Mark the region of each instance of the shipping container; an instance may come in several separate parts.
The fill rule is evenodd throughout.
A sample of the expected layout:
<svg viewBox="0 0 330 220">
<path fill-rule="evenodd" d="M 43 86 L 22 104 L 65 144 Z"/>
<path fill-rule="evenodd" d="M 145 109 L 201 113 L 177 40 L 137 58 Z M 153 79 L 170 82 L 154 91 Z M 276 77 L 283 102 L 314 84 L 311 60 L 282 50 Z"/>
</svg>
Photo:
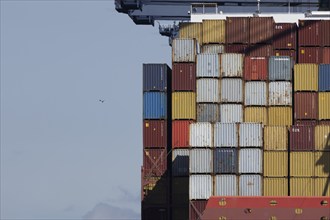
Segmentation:
<svg viewBox="0 0 330 220">
<path fill-rule="evenodd" d="M 315 46 L 322 45 L 322 40 L 321 35 L 322 37 L 321 28 L 321 21 L 319 20 L 299 20 L 298 22 L 299 26 L 298 31 L 298 45 L 301 46 Z"/>
<path fill-rule="evenodd" d="M 196 122 L 198 123 L 194 123 L 190 124 L 190 130 L 189 128 L 190 136 L 190 146 L 195 147 L 212 147 L 212 142 L 213 144 L 212 137 L 212 124 L 207 122 Z"/>
<path fill-rule="evenodd" d="M 245 107 L 244 112 L 244 122 L 258 123 L 262 123 L 263 125 L 267 125 L 268 123 L 267 108 L 265 107 Z"/>
<path fill-rule="evenodd" d="M 245 100 L 244 102 L 245 106 L 267 106 L 267 91 L 268 91 L 266 82 L 261 82 L 255 81 L 253 82 L 246 82 L 245 85 Z"/>
<path fill-rule="evenodd" d="M 208 53 L 197 54 L 197 64 L 196 76 L 199 77 L 209 77 L 218 78 L 220 77 L 220 73 L 219 68 L 220 68 L 219 59 L 219 54 L 212 53 L 206 54 Z"/>
<path fill-rule="evenodd" d="M 173 149 L 172 152 L 172 176 L 189 176 L 189 156 L 190 154 L 189 149 Z"/>
<path fill-rule="evenodd" d="M 268 125 L 279 126 L 287 126 L 292 125 L 292 108 L 290 107 L 269 107 L 268 110 Z"/>
<path fill-rule="evenodd" d="M 238 104 L 221 104 L 220 107 L 220 122 L 224 123 L 228 123 L 243 122 L 243 106 Z"/>
<path fill-rule="evenodd" d="M 172 121 L 172 146 L 173 148 L 177 148 L 188 147 L 189 145 L 189 128 L 190 124 L 194 121 L 186 120 L 175 120 L 177 121 Z"/>
<path fill-rule="evenodd" d="M 255 57 L 245 56 L 244 63 L 244 73 L 243 73 L 245 81 L 246 80 L 267 80 L 268 78 L 268 58 L 266 57 Z"/>
<path fill-rule="evenodd" d="M 244 56 L 243 54 L 233 53 L 227 53 L 225 54 L 221 54 L 221 71 L 220 75 L 223 77 L 242 77 L 243 75 L 243 66 Z"/>
<path fill-rule="evenodd" d="M 314 171 L 315 167 L 314 158 L 314 153 L 312 152 L 290 152 L 290 176 L 293 177 L 310 177 L 314 176 L 315 172 Z"/>
<path fill-rule="evenodd" d="M 214 173 L 221 174 L 233 174 L 237 173 L 238 160 L 237 149 L 229 148 L 215 148 L 213 157 L 214 159 Z"/>
<path fill-rule="evenodd" d="M 289 56 L 291 59 L 292 64 L 298 63 L 297 62 L 297 52 L 296 50 L 292 50 L 278 49 L 274 49 L 274 56 Z"/>
<path fill-rule="evenodd" d="M 203 20 L 202 26 L 203 32 L 203 44 L 214 43 L 225 43 L 225 34 L 226 26 L 225 28 L 226 23 L 225 20 Z"/>
<path fill-rule="evenodd" d="M 220 121 L 220 108 L 219 104 L 197 104 L 197 122 L 216 122 Z"/>
<path fill-rule="evenodd" d="M 167 93 L 161 92 L 144 92 L 143 95 L 143 118 L 146 119 L 167 119 Z"/>
<path fill-rule="evenodd" d="M 200 220 L 202 216 L 207 204 L 207 200 L 201 200 L 197 201 L 190 201 L 189 210 L 189 220 Z"/>
<path fill-rule="evenodd" d="M 163 120 L 144 120 L 143 123 L 143 147 L 146 148 L 166 148 L 168 144 L 167 143 L 167 121 Z"/>
<path fill-rule="evenodd" d="M 322 30 L 321 29 L 322 46 L 330 46 L 330 20 L 322 20 L 321 22 L 321 26 Z"/>
<path fill-rule="evenodd" d="M 202 46 L 202 53 L 207 53 L 218 54 L 225 53 L 225 45 L 219 44 L 207 44 Z"/>
<path fill-rule="evenodd" d="M 317 64 L 322 63 L 322 48 L 320 47 L 299 47 L 298 56 L 298 62 L 301 63 L 315 63 Z"/>
<path fill-rule="evenodd" d="M 225 52 L 228 53 L 233 53 L 246 54 L 248 52 L 249 46 L 250 45 L 244 44 L 226 44 L 225 48 Z"/>
<path fill-rule="evenodd" d="M 173 92 L 172 95 L 172 118 L 173 120 L 178 119 L 191 119 L 195 120 L 196 118 L 196 93 L 194 92 Z"/>
<path fill-rule="evenodd" d="M 294 85 L 294 91 L 318 91 L 318 65 L 316 64 L 295 64 L 294 67 L 294 76 L 295 80 Z"/>
<path fill-rule="evenodd" d="M 309 125 L 295 125 L 290 128 L 290 150 L 293 151 L 311 151 L 315 150 L 315 126 Z"/>
<path fill-rule="evenodd" d="M 320 151 L 330 151 L 330 125 L 317 125 L 315 128 L 315 150 Z"/>
<path fill-rule="evenodd" d="M 164 177 L 150 177 L 146 178 L 143 178 L 142 182 L 142 196 L 141 194 L 142 200 L 142 204 L 152 204 L 153 206 L 157 205 L 166 204 L 168 200 L 167 191 L 168 193 L 168 179 Z"/>
<path fill-rule="evenodd" d="M 167 150 L 165 149 L 144 149 L 143 152 L 143 165 L 144 171 L 146 176 L 161 176 L 166 172 L 167 168 Z"/>
<path fill-rule="evenodd" d="M 297 24 L 295 23 L 276 23 L 274 26 L 274 33 L 273 42 L 274 48 L 279 49 L 291 49 L 295 50 L 296 48 L 297 34 Z"/>
<path fill-rule="evenodd" d="M 243 101 L 243 81 L 244 80 L 240 79 L 225 78 L 220 81 L 221 94 L 220 97 L 221 97 L 220 100 L 222 103 L 242 103 Z"/>
<path fill-rule="evenodd" d="M 171 78 L 170 79 L 171 73 L 171 69 L 166 65 L 168 64 L 143 64 L 143 91 L 161 91 L 166 92 L 168 89 L 169 82 Z"/>
<path fill-rule="evenodd" d="M 196 90 L 196 64 L 192 63 L 173 63 L 172 66 L 173 70 L 172 79 L 172 91 L 191 91 L 195 92 Z"/>
<path fill-rule="evenodd" d="M 318 119 L 318 93 L 314 92 L 295 92 L 294 95 L 294 119 L 298 120 L 299 119 Z"/>
<path fill-rule="evenodd" d="M 189 169 L 190 173 L 213 173 L 213 153 L 211 149 L 201 148 L 194 148 L 190 150 L 189 161 Z"/>
<path fill-rule="evenodd" d="M 314 180 L 313 178 L 299 177 L 294 177 L 290 178 L 290 196 L 315 196 L 314 192 L 315 190 L 314 184 Z"/>
<path fill-rule="evenodd" d="M 269 85 L 269 98 L 268 102 L 270 106 L 291 106 L 292 104 L 292 86 L 291 82 L 270 82 Z"/>
<path fill-rule="evenodd" d="M 293 64 L 290 57 L 288 56 L 271 56 L 269 59 L 269 80 L 274 81 L 280 80 L 287 81 L 291 81 L 292 77 L 292 64 Z"/>
<path fill-rule="evenodd" d="M 203 32 L 202 23 L 187 22 L 183 22 L 179 24 L 179 38 L 184 38 L 196 39 L 199 44 L 202 44 L 203 34 Z"/>
<path fill-rule="evenodd" d="M 249 29 L 250 31 L 249 24 L 249 18 L 247 17 L 227 17 L 226 20 L 226 43 L 229 44 L 238 43 L 245 44 L 249 44 Z"/>
<path fill-rule="evenodd" d="M 196 200 L 209 199 L 209 198 L 213 193 L 213 179 L 211 175 L 190 175 L 189 178 L 189 199 L 192 200 Z"/>
<path fill-rule="evenodd" d="M 330 178 L 328 177 L 324 178 L 325 177 L 321 178 L 314 178 L 314 191 L 315 189 L 313 196 L 330 196 L 330 185 L 329 187 L 330 182 Z"/>
<path fill-rule="evenodd" d="M 197 100 L 195 100 L 199 103 L 219 103 L 220 101 L 220 83 L 219 79 L 214 79 L 204 78 L 200 78 L 202 79 L 197 79 Z"/>
<path fill-rule="evenodd" d="M 214 126 L 214 147 L 238 147 L 238 125 L 234 123 L 215 123 Z"/>
<path fill-rule="evenodd" d="M 249 47 L 247 49 L 247 54 L 248 56 L 257 57 L 266 57 L 273 56 L 274 54 L 274 50 L 272 45 L 270 44 L 255 44 L 253 45 L 249 45 Z"/>
<path fill-rule="evenodd" d="M 261 149 L 257 149 L 247 148 L 245 149 L 240 149 L 239 152 L 239 160 L 238 158 L 239 164 L 239 173 L 255 173 L 253 174 L 260 173 L 260 175 L 263 171 L 263 154 Z"/>
<path fill-rule="evenodd" d="M 319 111 L 319 120 L 326 120 L 330 119 L 330 107 L 329 109 L 330 103 L 330 92 L 321 92 L 317 94 L 319 95 L 319 97 L 318 104 L 319 102 L 319 107 L 318 105 Z"/>
<path fill-rule="evenodd" d="M 294 120 L 294 125 L 299 125 L 306 126 L 304 125 L 311 126 L 315 126 L 320 123 L 316 120 Z"/>
<path fill-rule="evenodd" d="M 315 163 L 315 176 L 318 177 L 329 177 L 330 179 L 330 152 L 322 151 L 324 152 L 316 152 L 314 153 L 315 157 L 314 159 Z"/>
<path fill-rule="evenodd" d="M 271 177 L 264 177 L 263 180 L 263 196 L 288 196 L 288 180 L 287 178 Z"/>
<path fill-rule="evenodd" d="M 242 147 L 262 147 L 263 145 L 263 128 L 262 124 L 258 123 L 242 123 L 240 124 L 239 125 L 239 146 Z"/>
<path fill-rule="evenodd" d="M 288 148 L 288 130 L 286 126 L 265 126 L 264 129 L 264 150 L 272 150 L 270 151 L 277 150 L 281 150 L 286 151 Z"/>
<path fill-rule="evenodd" d="M 264 171 L 264 176 L 271 177 L 288 177 L 288 168 L 289 170 L 288 163 L 288 159 L 289 157 L 288 152 L 284 151 L 264 151 L 263 158 L 264 162 L 264 166 L 263 173 Z"/>
<path fill-rule="evenodd" d="M 214 195 L 217 196 L 237 196 L 238 194 L 238 185 L 237 176 L 235 175 L 217 175 L 215 176 L 214 191 L 215 189 Z"/>
<path fill-rule="evenodd" d="M 274 22 L 275 24 L 273 17 L 251 17 L 249 18 L 250 26 L 249 36 L 250 42 L 251 44 L 264 43 L 272 43 L 273 39 L 274 31 Z"/>
<path fill-rule="evenodd" d="M 195 62 L 196 60 L 196 55 L 199 50 L 199 46 L 195 39 L 174 39 L 172 43 L 172 61 L 175 62 Z"/>
<path fill-rule="evenodd" d="M 318 86 L 319 86 L 318 90 L 319 92 L 323 92 L 330 91 L 330 64 L 320 64 L 319 67 L 319 72 L 318 79 L 319 83 Z M 329 37 L 330 39 L 330 36 Z"/>
<path fill-rule="evenodd" d="M 322 64 L 330 64 L 330 47 L 323 47 L 322 52 Z"/>
<path fill-rule="evenodd" d="M 262 194 L 262 177 L 259 175 L 241 175 L 239 178 L 239 196 L 261 196 Z"/>
</svg>

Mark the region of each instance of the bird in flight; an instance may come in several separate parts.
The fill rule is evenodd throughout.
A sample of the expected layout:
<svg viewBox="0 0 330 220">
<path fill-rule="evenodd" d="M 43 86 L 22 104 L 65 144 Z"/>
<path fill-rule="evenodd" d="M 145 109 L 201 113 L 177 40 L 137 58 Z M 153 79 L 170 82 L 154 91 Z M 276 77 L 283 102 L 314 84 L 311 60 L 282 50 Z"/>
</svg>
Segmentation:
<svg viewBox="0 0 330 220">
<path fill-rule="evenodd" d="M 99 99 L 99 102 L 104 103 L 105 100 L 103 100 Z"/>
</svg>

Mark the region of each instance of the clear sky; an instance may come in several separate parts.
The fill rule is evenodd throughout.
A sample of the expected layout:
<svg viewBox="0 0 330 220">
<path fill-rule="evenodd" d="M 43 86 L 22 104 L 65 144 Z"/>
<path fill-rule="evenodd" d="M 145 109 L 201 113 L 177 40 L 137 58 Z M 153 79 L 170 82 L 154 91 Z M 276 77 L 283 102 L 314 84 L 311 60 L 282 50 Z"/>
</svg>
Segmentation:
<svg viewBox="0 0 330 220">
<path fill-rule="evenodd" d="M 159 35 L 157 27 L 147 26 L 136 26 L 127 15 L 116 13 L 113 1 L 63 1 L 57 0 L 33 1 L 1 0 L 1 148 L 1 219 L 61 219 L 140 218 L 140 167 L 142 163 L 142 63 L 170 63 L 171 55 L 168 39 Z M 98 102 L 104 98 L 104 103 Z"/>
</svg>

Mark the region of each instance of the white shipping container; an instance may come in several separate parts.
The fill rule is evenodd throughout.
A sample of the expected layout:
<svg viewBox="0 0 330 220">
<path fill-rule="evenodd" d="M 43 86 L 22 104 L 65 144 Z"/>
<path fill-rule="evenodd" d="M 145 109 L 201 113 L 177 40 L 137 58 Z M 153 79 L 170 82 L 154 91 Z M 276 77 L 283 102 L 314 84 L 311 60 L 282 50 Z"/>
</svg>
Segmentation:
<svg viewBox="0 0 330 220">
<path fill-rule="evenodd" d="M 220 101 L 224 103 L 243 103 L 243 80 L 241 79 L 223 78 L 225 79 L 222 79 L 220 84 L 221 92 L 221 97 Z"/>
<path fill-rule="evenodd" d="M 199 148 L 197 149 L 195 148 L 190 150 L 190 158 L 189 167 L 190 173 L 212 173 L 213 171 L 213 152 L 211 149 L 207 149 Z"/>
<path fill-rule="evenodd" d="M 212 124 L 208 122 L 196 122 L 198 123 L 194 123 L 190 124 L 190 126 L 189 133 L 190 131 L 189 140 L 189 145 L 193 147 L 212 147 Z"/>
<path fill-rule="evenodd" d="M 243 106 L 239 104 L 221 104 L 220 107 L 220 122 L 224 123 L 228 123 L 243 122 Z"/>
<path fill-rule="evenodd" d="M 251 82 L 246 82 L 245 85 L 245 102 L 244 100 L 245 106 L 267 106 L 267 83 L 265 82 L 261 82 L 253 81 Z"/>
<path fill-rule="evenodd" d="M 173 149 L 172 152 L 172 175 L 175 176 L 188 176 L 189 174 L 189 149 Z"/>
<path fill-rule="evenodd" d="M 172 56 L 173 62 L 195 62 L 196 58 L 197 51 L 199 50 L 198 42 L 194 39 L 174 39 L 172 45 Z"/>
<path fill-rule="evenodd" d="M 238 147 L 238 128 L 237 124 L 233 123 L 215 123 L 214 126 L 214 146 L 217 147 Z"/>
<path fill-rule="evenodd" d="M 239 196 L 262 196 L 262 177 L 259 175 L 241 175 L 239 178 Z"/>
<path fill-rule="evenodd" d="M 263 153 L 261 149 L 255 149 L 247 148 L 245 149 L 240 149 L 239 152 L 239 173 L 262 173 L 262 159 Z"/>
<path fill-rule="evenodd" d="M 237 176 L 235 175 L 216 175 L 215 178 L 215 196 L 237 196 L 238 194 L 238 185 Z"/>
<path fill-rule="evenodd" d="M 224 53 L 225 51 L 225 49 L 224 45 L 218 44 L 205 44 L 207 45 L 203 45 L 202 48 L 202 53 L 217 53 L 215 54 Z"/>
<path fill-rule="evenodd" d="M 220 77 L 220 73 L 219 68 L 220 67 L 219 62 L 219 55 L 215 53 L 204 53 L 202 54 L 198 54 L 197 57 L 197 63 L 196 76 L 199 77 L 213 77 L 218 78 Z"/>
<path fill-rule="evenodd" d="M 189 198 L 190 200 L 201 199 L 209 199 L 210 196 L 212 196 L 213 190 L 212 191 L 213 185 L 212 176 L 210 175 L 190 175 L 189 180 Z"/>
<path fill-rule="evenodd" d="M 242 147 L 262 147 L 263 145 L 263 129 L 262 124 L 258 123 L 241 123 L 239 126 L 239 146 Z"/>
<path fill-rule="evenodd" d="M 291 106 L 292 106 L 292 86 L 291 82 L 270 82 L 269 85 L 269 105 Z"/>
<path fill-rule="evenodd" d="M 203 79 L 198 79 L 197 82 L 196 86 L 197 88 L 197 98 L 196 98 L 198 103 L 219 103 L 220 101 L 220 83 L 219 79 L 215 79 L 205 78 Z"/>
<path fill-rule="evenodd" d="M 242 77 L 243 75 L 243 64 L 244 56 L 243 54 L 233 53 L 227 53 L 225 54 L 221 54 L 221 74 L 219 74 L 223 77 Z"/>
</svg>

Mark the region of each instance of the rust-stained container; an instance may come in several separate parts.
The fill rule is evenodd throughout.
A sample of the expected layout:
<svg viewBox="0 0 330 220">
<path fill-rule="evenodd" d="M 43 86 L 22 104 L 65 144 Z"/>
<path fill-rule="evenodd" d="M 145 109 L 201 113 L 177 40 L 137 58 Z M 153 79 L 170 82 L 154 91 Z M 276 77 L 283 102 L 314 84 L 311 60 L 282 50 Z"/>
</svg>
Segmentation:
<svg viewBox="0 0 330 220">
<path fill-rule="evenodd" d="M 269 102 L 268 102 L 270 106 L 291 106 L 292 104 L 292 86 L 291 82 L 270 82 L 269 85 Z"/>
<path fill-rule="evenodd" d="M 319 20 L 299 20 L 298 23 L 299 23 L 298 34 L 298 46 L 318 46 L 322 45 L 321 21 Z"/>
<path fill-rule="evenodd" d="M 202 44 L 203 32 L 202 23 L 186 22 L 179 24 L 179 38 L 188 38 L 195 39 L 200 43 L 198 44 Z"/>
<path fill-rule="evenodd" d="M 167 121 L 163 120 L 144 120 L 143 127 L 143 147 L 146 148 L 166 148 L 167 146 Z"/>
<path fill-rule="evenodd" d="M 290 152 L 290 176 L 293 177 L 310 177 L 314 176 L 315 163 L 314 162 L 314 153 L 312 152 Z"/>
<path fill-rule="evenodd" d="M 245 44 L 226 44 L 225 49 L 226 53 L 237 53 L 246 54 L 248 51 L 249 46 Z"/>
<path fill-rule="evenodd" d="M 287 150 L 288 148 L 288 128 L 285 126 L 265 126 L 264 129 L 264 150 L 271 150 L 269 151 L 278 150 Z"/>
<path fill-rule="evenodd" d="M 187 187 L 189 184 L 189 177 L 173 177 L 172 180 L 172 203 L 175 205 L 179 206 L 187 204 L 188 206 L 189 202 L 189 188 Z"/>
<path fill-rule="evenodd" d="M 299 177 L 294 177 L 290 178 L 290 196 L 315 196 L 314 192 L 315 190 L 314 184 L 314 180 L 313 178 Z"/>
<path fill-rule="evenodd" d="M 197 66 L 196 73 L 196 77 L 205 77 L 218 78 L 220 77 L 220 73 L 219 68 L 220 68 L 219 61 L 219 55 L 217 54 L 209 54 L 203 53 L 197 55 L 197 63 L 196 68 Z"/>
<path fill-rule="evenodd" d="M 244 102 L 245 106 L 267 106 L 267 84 L 266 82 L 258 81 L 253 81 L 249 82 L 246 82 L 245 85 L 245 100 Z"/>
<path fill-rule="evenodd" d="M 179 38 L 175 39 L 174 39 L 172 43 L 172 61 L 175 62 L 195 62 L 196 60 L 196 54 L 197 54 L 199 50 L 199 46 L 196 40 L 195 39 L 187 38 L 177 39 Z"/>
<path fill-rule="evenodd" d="M 189 139 L 190 137 L 189 145 L 193 147 L 212 147 L 213 145 L 213 140 L 212 136 L 213 132 L 213 127 L 211 123 L 207 122 L 196 122 L 198 123 L 194 123 L 190 124 L 189 133 L 190 131 Z"/>
<path fill-rule="evenodd" d="M 330 152 L 323 151 L 321 152 L 315 152 L 315 176 L 318 177 L 329 177 L 330 179 Z"/>
<path fill-rule="evenodd" d="M 188 149 L 173 149 L 172 152 L 172 175 L 173 177 L 180 176 L 186 177 L 189 176 L 189 160 L 190 150 Z"/>
<path fill-rule="evenodd" d="M 225 27 L 226 23 L 225 20 L 203 20 L 202 27 L 203 33 L 202 31 L 203 37 L 203 41 L 202 39 L 203 44 L 216 43 L 225 43 L 225 32 L 226 28 Z"/>
<path fill-rule="evenodd" d="M 322 178 L 314 178 L 314 195 L 312 196 L 330 196 L 330 187 L 329 185 L 330 181 L 330 177 L 324 177 Z"/>
<path fill-rule="evenodd" d="M 287 151 L 264 151 L 264 166 L 263 170 L 264 172 L 264 176 L 269 177 L 287 177 L 288 175 L 288 158 L 289 156 Z"/>
<path fill-rule="evenodd" d="M 176 121 L 172 121 L 172 147 L 175 148 L 188 147 L 189 145 L 189 128 L 190 124 L 194 121 L 186 120 L 174 120 Z"/>
<path fill-rule="evenodd" d="M 328 125 L 317 125 L 315 128 L 315 150 L 320 151 L 330 151 L 330 124 Z"/>
<path fill-rule="evenodd" d="M 330 119 L 330 107 L 329 109 L 330 103 L 330 92 L 320 92 L 318 93 L 319 95 L 319 120 L 326 120 Z"/>
<path fill-rule="evenodd" d="M 265 43 L 272 43 L 273 39 L 274 31 L 274 21 L 273 17 L 250 17 L 249 20 L 250 25 L 249 34 L 250 43 L 252 44 Z M 239 28 L 238 31 L 240 31 Z"/>
<path fill-rule="evenodd" d="M 178 119 L 191 119 L 195 120 L 196 118 L 196 93 L 194 92 L 173 92 L 172 95 L 172 118 L 173 120 Z"/>
<path fill-rule="evenodd" d="M 259 57 L 266 57 L 273 56 L 274 54 L 273 46 L 270 44 L 253 44 L 255 45 L 250 45 L 247 50 L 248 56 Z"/>
<path fill-rule="evenodd" d="M 215 54 L 225 53 L 225 45 L 219 44 L 207 44 L 202 46 L 202 53 L 217 53 Z"/>
<path fill-rule="evenodd" d="M 142 179 L 142 194 L 141 196 L 144 204 L 150 204 L 155 205 L 166 204 L 168 200 L 167 191 L 168 193 L 168 179 L 164 177 L 147 177 Z"/>
<path fill-rule="evenodd" d="M 292 124 L 292 108 L 290 107 L 269 107 L 268 110 L 268 125 L 281 125 L 279 126 L 285 125 L 287 126 Z"/>
<path fill-rule="evenodd" d="M 195 92 L 196 90 L 196 64 L 192 63 L 173 63 L 172 68 L 173 68 L 172 75 L 172 91 L 191 91 Z"/>
<path fill-rule="evenodd" d="M 221 54 L 221 61 L 220 76 L 225 77 L 242 77 L 243 75 L 243 68 L 244 58 L 244 54 L 232 53 L 224 53 L 226 54 Z"/>
<path fill-rule="evenodd" d="M 316 148 L 314 146 L 315 144 L 315 126 L 309 125 L 295 125 L 290 128 L 290 150 L 293 151 L 312 151 Z"/>
<path fill-rule="evenodd" d="M 294 50 L 296 49 L 297 31 L 297 24 L 295 23 L 276 23 L 274 26 L 274 31 L 273 42 L 274 48 L 279 49 L 290 49 Z"/>
<path fill-rule="evenodd" d="M 268 58 L 266 57 L 254 57 L 246 56 L 244 60 L 244 73 L 243 73 L 245 81 L 246 80 L 267 80 L 268 78 Z"/>
<path fill-rule="evenodd" d="M 322 30 L 321 29 L 322 46 L 330 46 L 330 20 L 322 20 L 321 22 L 321 26 Z"/>
<path fill-rule="evenodd" d="M 220 108 L 219 104 L 197 104 L 197 122 L 219 122 L 220 120 Z"/>
<path fill-rule="evenodd" d="M 318 65 L 316 64 L 295 64 L 294 67 L 294 91 L 318 91 Z"/>
<path fill-rule="evenodd" d="M 297 61 L 297 51 L 295 50 L 287 50 L 275 49 L 274 52 L 274 56 L 287 56 L 291 57 L 293 63 L 294 65 Z"/>
<path fill-rule="evenodd" d="M 202 216 L 207 204 L 207 200 L 202 200 L 198 201 L 190 201 L 189 208 L 189 220 L 200 220 Z"/>
<path fill-rule="evenodd" d="M 298 62 L 301 63 L 315 63 L 317 64 L 322 63 L 322 48 L 320 47 L 299 47 L 298 56 Z"/>
<path fill-rule="evenodd" d="M 271 177 L 264 177 L 263 182 L 264 180 L 263 187 L 263 196 L 288 196 L 288 180 L 287 178 Z"/>
<path fill-rule="evenodd" d="M 322 63 L 325 64 L 330 64 L 330 47 L 324 47 L 322 50 Z"/>
<path fill-rule="evenodd" d="M 249 27 L 250 23 L 248 17 L 227 17 L 226 20 L 226 43 L 228 44 L 239 43 L 244 44 L 248 44 L 249 42 L 249 32 L 250 28 Z"/>
<path fill-rule="evenodd" d="M 318 118 L 318 93 L 314 92 L 298 92 L 294 93 L 294 117 L 296 120 L 299 119 L 313 119 L 317 120 Z"/>
<path fill-rule="evenodd" d="M 167 150 L 165 149 L 144 149 L 143 152 L 143 163 L 144 171 L 146 176 L 158 176 L 158 177 L 163 175 L 167 169 Z"/>
<path fill-rule="evenodd" d="M 267 125 L 268 123 L 267 108 L 265 107 L 245 107 L 244 112 L 244 122 L 248 122 L 261 123 L 264 125 Z"/>
</svg>

